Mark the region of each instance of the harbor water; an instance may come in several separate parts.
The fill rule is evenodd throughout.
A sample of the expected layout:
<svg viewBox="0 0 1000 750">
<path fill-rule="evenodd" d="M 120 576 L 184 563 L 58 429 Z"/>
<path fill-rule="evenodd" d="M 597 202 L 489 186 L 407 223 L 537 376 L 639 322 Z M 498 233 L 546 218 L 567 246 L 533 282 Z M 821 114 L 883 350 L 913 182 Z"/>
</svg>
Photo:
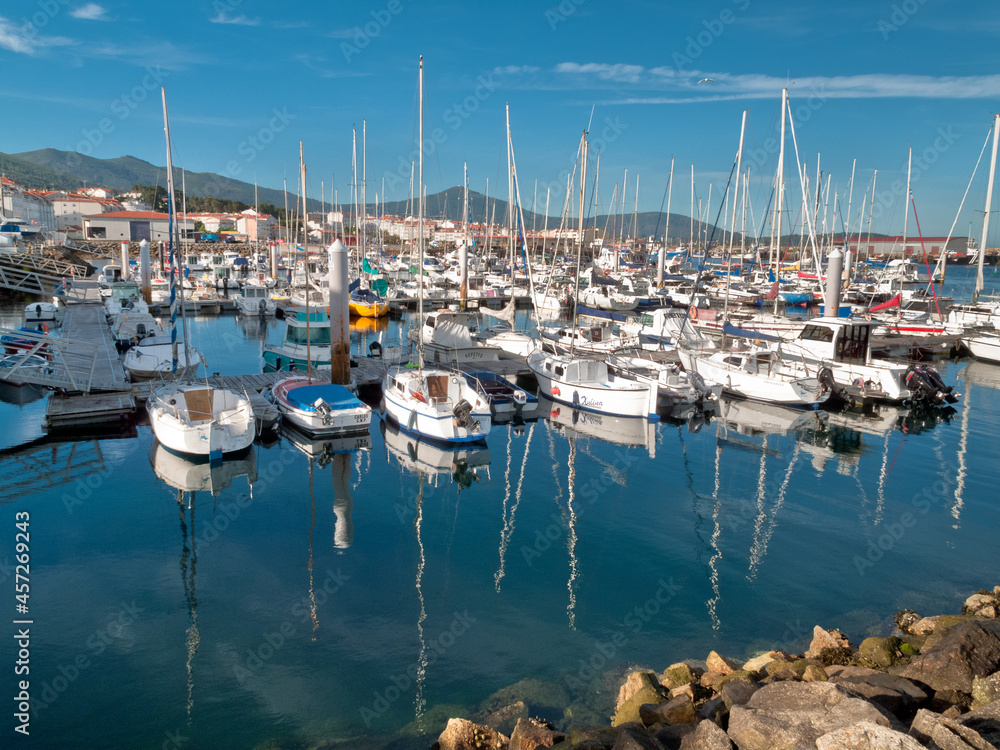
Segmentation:
<svg viewBox="0 0 1000 750">
<path fill-rule="evenodd" d="M 905 606 L 926 614 L 956 611 L 969 592 L 1000 582 L 998 522 L 1000 367 L 962 359 L 935 364 L 963 396 L 955 409 L 926 413 L 886 407 L 855 412 L 803 412 L 726 400 L 715 415 L 656 423 L 600 417 L 543 401 L 537 420 L 495 426 L 486 445 L 453 452 L 419 443 L 374 419 L 368 436 L 352 441 L 315 442 L 287 433 L 257 441 L 248 453 L 213 468 L 167 453 L 141 421 L 124 435 L 47 439 L 41 427 L 46 397 L 21 392 L 0 403 L 0 574 L 5 592 L 3 642 L 11 644 L 20 619 L 30 619 L 30 674 L 15 676 L 13 646 L 0 650 L 5 695 L 15 694 L 18 679 L 30 679 L 32 748 L 98 747 L 129 748 L 426 747 L 450 716 L 469 716 L 512 695 L 557 725 L 606 723 L 624 666 L 638 664 L 658 669 L 714 649 L 739 659 L 769 648 L 803 651 L 816 624 L 843 629 L 854 641 L 891 631 L 894 612 Z M 280 339 L 283 324 L 224 316 L 190 320 L 192 341 L 205 355 L 212 373 L 258 372 L 263 344 Z M 27 614 L 15 612 L 15 536 L 20 513 L 30 518 L 30 601 Z M 354 352 L 376 338 L 396 344 L 406 323 L 391 322 L 352 331 Z M 953 269 L 950 293 L 964 288 L 969 269 Z"/>
</svg>

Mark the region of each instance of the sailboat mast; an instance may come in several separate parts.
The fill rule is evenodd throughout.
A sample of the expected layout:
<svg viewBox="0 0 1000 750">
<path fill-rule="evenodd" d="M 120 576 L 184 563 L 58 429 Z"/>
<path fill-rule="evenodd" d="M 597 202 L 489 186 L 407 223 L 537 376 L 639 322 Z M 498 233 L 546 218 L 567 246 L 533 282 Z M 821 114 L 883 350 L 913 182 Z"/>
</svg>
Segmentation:
<svg viewBox="0 0 1000 750">
<path fill-rule="evenodd" d="M 902 248 L 901 257 L 905 259 L 906 253 L 906 247 L 908 224 L 908 219 L 911 181 L 912 155 L 912 147 L 908 147 L 908 160 L 907 185 L 904 203 L 904 222 L 902 242 Z"/>
<path fill-rule="evenodd" d="M 984 286 L 984 278 L 983 273 L 984 259 L 987 243 L 991 205 L 998 150 L 998 137 L 1000 137 L 1000 114 L 996 114 L 994 118 L 992 152 L 986 197 L 981 240 L 977 261 L 977 272 L 973 295 L 973 305 L 978 301 L 978 297 Z"/>
<path fill-rule="evenodd" d="M 672 194 L 672 189 L 674 165 L 675 157 L 672 157 L 668 183 L 667 211 L 664 240 L 658 256 L 657 273 L 656 281 L 657 286 L 661 286 L 664 278 L 665 260 L 669 243 L 669 233 L 670 209 Z"/>
<path fill-rule="evenodd" d="M 307 377 L 311 380 L 311 353 L 310 314 L 310 291 L 308 237 L 306 183 L 306 167 L 304 161 L 303 144 L 300 140 L 300 167 L 302 195 L 302 223 L 305 249 L 304 270 L 305 275 L 306 321 L 306 331 Z"/>
<path fill-rule="evenodd" d="M 166 145 L 168 206 L 168 235 L 171 272 L 171 337 L 172 373 L 176 373 L 178 364 L 178 352 L 176 330 L 177 307 L 178 308 L 175 277 L 180 287 L 179 300 L 183 340 L 185 344 L 185 366 L 187 366 L 187 351 L 186 342 L 187 338 L 186 321 L 184 312 L 183 277 L 183 263 L 175 263 L 175 227 L 173 226 L 176 215 L 171 146 L 167 103 L 165 93 L 165 87 L 161 87 Z M 178 261 L 180 256 L 178 247 Z"/>
<path fill-rule="evenodd" d="M 579 237 L 575 278 L 576 286 L 574 297 L 573 327 L 576 328 L 578 320 L 578 301 L 581 264 L 584 247 L 584 219 L 587 151 L 586 131 L 583 131 L 581 138 L 580 155 L 581 170 L 580 175 L 579 207 L 578 226 Z M 575 336 L 571 339 L 570 350 L 570 356 L 573 355 Z"/>
<path fill-rule="evenodd" d="M 419 159 L 417 188 L 418 198 L 418 279 L 419 289 L 418 316 L 420 358 L 422 362 L 423 342 L 423 322 L 421 318 L 423 314 L 423 303 L 424 295 L 423 288 L 424 258 L 424 199 L 423 176 L 423 73 L 423 59 L 422 54 L 419 59 L 419 124 L 418 129 Z"/>
<path fill-rule="evenodd" d="M 513 206 L 514 196 L 512 162 L 512 147 L 510 130 L 509 103 L 505 103 L 505 110 L 506 137 L 507 145 L 508 187 L 508 202 L 507 209 L 508 225 L 507 229 L 508 247 L 508 261 L 510 265 L 511 282 L 513 287 L 515 280 L 514 232 L 514 223 Z"/>
</svg>

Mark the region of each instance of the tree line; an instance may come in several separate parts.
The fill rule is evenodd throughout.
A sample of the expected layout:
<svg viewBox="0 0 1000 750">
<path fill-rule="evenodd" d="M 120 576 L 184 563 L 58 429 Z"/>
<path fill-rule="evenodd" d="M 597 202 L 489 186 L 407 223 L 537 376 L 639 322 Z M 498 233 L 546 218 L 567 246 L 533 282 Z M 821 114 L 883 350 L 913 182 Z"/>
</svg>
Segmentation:
<svg viewBox="0 0 1000 750">
<path fill-rule="evenodd" d="M 188 195 L 185 202 L 184 192 L 175 189 L 175 197 L 178 212 L 183 210 L 186 204 L 186 210 L 190 213 L 229 213 L 236 214 L 251 208 L 252 205 L 239 200 L 219 198 L 209 195 L 203 196 Z M 158 185 L 137 185 L 132 185 L 131 192 L 139 193 L 141 200 L 151 206 L 153 210 L 165 212 L 168 210 L 166 189 Z M 258 203 L 257 211 L 262 214 L 274 215 L 280 224 L 285 224 L 285 210 L 267 202 Z"/>
</svg>

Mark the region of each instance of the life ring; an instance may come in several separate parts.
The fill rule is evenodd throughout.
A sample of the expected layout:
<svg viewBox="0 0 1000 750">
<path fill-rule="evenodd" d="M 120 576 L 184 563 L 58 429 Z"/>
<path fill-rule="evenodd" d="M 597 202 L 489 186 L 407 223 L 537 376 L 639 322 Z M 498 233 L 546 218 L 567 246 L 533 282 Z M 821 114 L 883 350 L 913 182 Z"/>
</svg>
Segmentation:
<svg viewBox="0 0 1000 750">
<path fill-rule="evenodd" d="M 689 316 L 691 320 L 697 320 L 698 315 L 696 307 L 692 306 L 689 309 Z"/>
<path fill-rule="evenodd" d="M 412 395 L 416 399 L 425 404 L 427 403 L 426 399 L 422 392 L 418 391 L 414 391 Z"/>
</svg>

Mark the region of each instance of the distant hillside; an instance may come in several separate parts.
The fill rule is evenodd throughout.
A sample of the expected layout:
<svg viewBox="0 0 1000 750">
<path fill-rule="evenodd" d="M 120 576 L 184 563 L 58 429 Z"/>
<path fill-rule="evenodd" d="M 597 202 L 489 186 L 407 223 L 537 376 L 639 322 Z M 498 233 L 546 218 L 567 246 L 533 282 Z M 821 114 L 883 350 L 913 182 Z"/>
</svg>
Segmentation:
<svg viewBox="0 0 1000 750">
<path fill-rule="evenodd" d="M 18 155 L 11 155 L 0 152 L 0 173 L 29 189 L 75 189 L 83 186 L 82 181 L 70 174 L 20 158 Z"/>
<path fill-rule="evenodd" d="M 51 175 L 65 175 L 72 183 L 51 184 L 50 187 L 80 187 L 83 181 L 92 186 L 99 186 L 124 191 L 137 184 L 166 186 L 166 167 L 158 166 L 132 156 L 124 156 L 111 159 L 99 159 L 72 152 L 61 151 L 52 148 L 15 154 L 11 157 L 18 162 L 31 164 Z M 254 185 L 212 173 L 196 172 L 184 172 L 187 194 L 201 196 L 211 195 L 218 198 L 239 200 L 252 205 L 254 201 Z M 258 191 L 258 201 L 284 206 L 284 196 L 283 191 L 260 187 Z M 180 189 L 182 181 L 181 169 L 174 167 L 175 186 Z M 309 210 L 319 210 L 321 205 L 319 200 L 309 200 Z"/>
<path fill-rule="evenodd" d="M 9 155 L 0 153 L 0 169 L 9 177 L 30 188 L 77 189 L 85 184 L 124 191 L 137 184 L 166 186 L 166 169 L 132 156 L 124 156 L 111 159 L 99 159 L 77 153 L 49 148 Z M 254 201 L 254 188 L 252 184 L 211 173 L 186 172 L 184 176 L 188 195 L 236 200 L 252 205 Z M 463 189 L 457 186 L 426 197 L 425 216 L 429 219 L 463 220 Z M 507 200 L 490 196 L 488 214 L 485 194 L 469 191 L 470 214 L 473 221 L 484 222 L 489 218 L 500 224 L 506 224 Z M 663 235 L 666 223 L 666 214 L 657 212 L 642 212 L 637 217 L 637 236 Z M 630 214 L 624 218 L 624 230 L 605 214 L 587 220 L 587 226 L 605 230 L 612 236 L 631 234 L 633 218 Z M 688 242 L 691 224 L 689 217 L 678 214 L 670 214 L 670 234 L 674 241 Z M 559 228 L 560 216 L 544 217 L 524 209 L 523 216 L 527 228 Z M 405 200 L 387 203 L 377 211 L 397 216 L 416 215 L 417 209 Z M 257 200 L 280 207 L 284 206 L 284 192 L 260 186 Z M 309 199 L 310 212 L 321 210 L 321 201 Z M 181 170 L 175 167 L 175 185 L 181 187 Z M 376 206 L 372 203 L 367 206 L 367 215 L 374 215 Z M 702 225 L 695 221 L 695 233 L 702 231 Z M 575 219 L 570 219 L 570 227 L 576 227 Z M 340 207 L 350 212 L 350 204 Z"/>
</svg>

